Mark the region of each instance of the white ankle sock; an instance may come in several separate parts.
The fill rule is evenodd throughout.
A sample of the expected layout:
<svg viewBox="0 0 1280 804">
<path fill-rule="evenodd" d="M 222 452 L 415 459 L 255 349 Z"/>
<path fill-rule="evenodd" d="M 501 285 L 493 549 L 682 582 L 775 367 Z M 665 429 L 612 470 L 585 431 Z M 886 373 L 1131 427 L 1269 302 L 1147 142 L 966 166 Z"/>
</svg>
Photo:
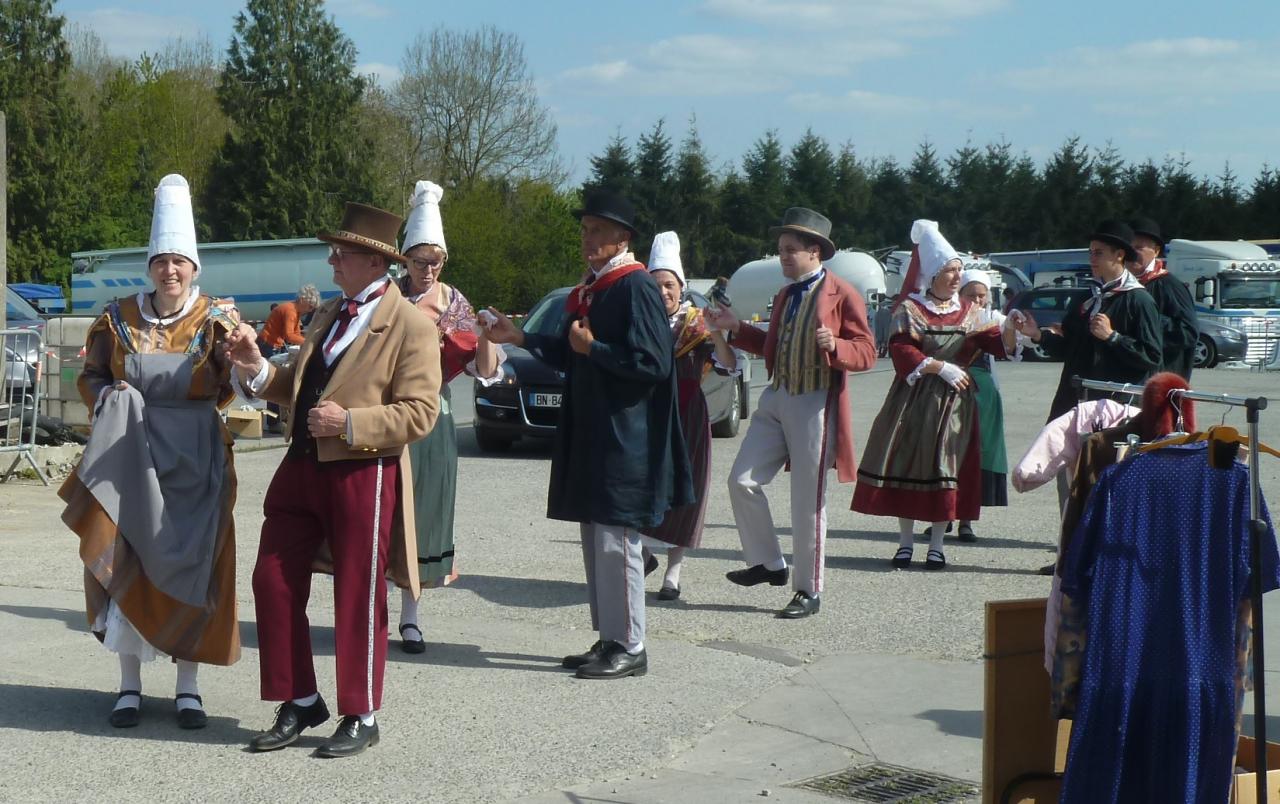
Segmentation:
<svg viewBox="0 0 1280 804">
<path fill-rule="evenodd" d="M 132 654 L 118 654 L 120 669 L 120 691 L 133 690 L 141 692 L 142 688 L 140 673 L 141 661 L 139 656 Z M 119 698 L 113 707 L 113 711 L 124 708 L 139 708 L 141 700 L 139 696 L 131 695 Z"/>
<path fill-rule="evenodd" d="M 186 694 L 199 695 L 197 676 L 199 664 L 183 660 L 177 660 L 177 678 L 175 688 L 175 695 Z M 201 704 L 192 698 L 175 698 L 175 705 L 178 711 L 189 709 L 202 709 Z"/>
<path fill-rule="evenodd" d="M 318 693 L 314 693 L 310 695 L 300 698 L 295 698 L 292 702 L 296 705 L 303 707 L 308 707 L 316 703 L 318 699 Z"/>
<path fill-rule="evenodd" d="M 364 713 L 358 716 L 365 726 L 369 726 L 373 725 L 375 721 L 375 717 L 373 712 L 367 712 L 369 713 Z"/>
<path fill-rule="evenodd" d="M 663 586 L 679 589 L 680 581 L 680 573 L 685 552 L 685 548 L 673 547 L 668 552 L 668 562 L 666 571 L 664 577 Z"/>
<path fill-rule="evenodd" d="M 763 565 L 768 571 L 779 571 L 787 568 L 787 564 L 785 558 L 781 557 L 780 558 L 767 562 Z"/>
<path fill-rule="evenodd" d="M 947 527 L 950 523 L 946 521 L 941 522 L 933 522 L 930 539 L 930 545 L 929 549 L 941 551 L 943 546 L 943 539 Z"/>
<path fill-rule="evenodd" d="M 414 629 L 406 629 L 403 636 L 411 641 L 423 639 L 423 633 L 419 625 L 418 600 L 414 599 L 411 590 L 401 590 L 401 603 L 400 626 L 412 624 Z"/>
<path fill-rule="evenodd" d="M 644 643 L 642 641 L 634 643 L 621 643 L 625 650 L 630 654 L 634 655 L 640 653 L 644 648 Z"/>
<path fill-rule="evenodd" d="M 914 536 L 913 530 L 914 526 L 914 520 L 900 517 L 898 520 L 899 524 L 899 548 L 912 548 Z"/>
</svg>

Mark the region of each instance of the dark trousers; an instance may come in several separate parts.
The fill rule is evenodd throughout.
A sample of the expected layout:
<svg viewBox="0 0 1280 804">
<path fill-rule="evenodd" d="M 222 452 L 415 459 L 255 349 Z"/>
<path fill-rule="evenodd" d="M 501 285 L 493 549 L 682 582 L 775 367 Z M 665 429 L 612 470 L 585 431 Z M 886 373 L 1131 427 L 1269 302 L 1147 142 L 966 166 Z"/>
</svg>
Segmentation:
<svg viewBox="0 0 1280 804">
<path fill-rule="evenodd" d="M 338 712 L 343 715 L 361 714 L 380 709 L 387 644 L 388 622 L 385 577 L 397 492 L 398 461 L 392 458 L 321 463 L 311 457 L 285 457 L 269 486 L 264 505 L 265 519 L 252 583 L 254 594 L 261 665 L 261 693 L 263 700 L 280 701 L 304 697 L 317 691 L 307 608 L 311 587 L 313 561 L 322 543 L 328 545 L 333 564 Z"/>
</svg>

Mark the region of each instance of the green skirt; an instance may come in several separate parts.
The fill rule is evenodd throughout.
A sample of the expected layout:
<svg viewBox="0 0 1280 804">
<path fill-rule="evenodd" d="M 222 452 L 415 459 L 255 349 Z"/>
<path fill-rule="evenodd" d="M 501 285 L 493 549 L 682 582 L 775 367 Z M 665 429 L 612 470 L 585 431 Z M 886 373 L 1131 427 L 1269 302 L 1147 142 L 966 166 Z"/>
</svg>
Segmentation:
<svg viewBox="0 0 1280 804">
<path fill-rule="evenodd" d="M 1002 399 L 991 371 L 984 367 L 975 364 L 968 369 L 976 388 L 979 411 L 980 450 L 983 487 L 983 506 L 1007 506 L 1006 476 L 1008 471 L 1004 437 L 1004 423 Z"/>
<path fill-rule="evenodd" d="M 408 446 L 412 475 L 420 582 L 424 588 L 449 584 L 456 576 L 454 569 L 454 519 L 458 456 L 456 431 L 451 409 L 449 388 L 445 384 L 440 391 L 440 413 L 434 428 L 426 438 Z"/>
</svg>

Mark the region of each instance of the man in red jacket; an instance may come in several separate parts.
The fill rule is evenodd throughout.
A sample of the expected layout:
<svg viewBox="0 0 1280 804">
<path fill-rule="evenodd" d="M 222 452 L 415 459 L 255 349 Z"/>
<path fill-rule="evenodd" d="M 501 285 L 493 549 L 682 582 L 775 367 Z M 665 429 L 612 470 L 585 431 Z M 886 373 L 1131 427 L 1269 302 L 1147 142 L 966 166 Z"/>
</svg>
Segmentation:
<svg viewBox="0 0 1280 804">
<path fill-rule="evenodd" d="M 727 307 L 707 312 L 709 324 L 734 333 L 737 347 L 764 357 L 771 383 L 761 396 L 729 478 L 730 497 L 748 568 L 728 572 L 728 580 L 745 587 L 767 582 L 778 587 L 787 583 L 788 571 L 763 489 L 786 463 L 790 469 L 794 573 L 792 577 L 794 597 L 777 616 L 795 620 L 816 613 L 820 606 L 824 561 L 826 473 L 835 464 L 840 482 L 854 482 L 856 473 L 847 371 L 864 371 L 875 365 L 876 351 L 863 302 L 857 290 L 822 266 L 836 251 L 830 237 L 831 221 L 810 209 L 794 207 L 786 211 L 782 224 L 769 230 L 776 237 L 784 276 L 791 281 L 775 296 L 768 332 L 741 321 Z"/>
</svg>

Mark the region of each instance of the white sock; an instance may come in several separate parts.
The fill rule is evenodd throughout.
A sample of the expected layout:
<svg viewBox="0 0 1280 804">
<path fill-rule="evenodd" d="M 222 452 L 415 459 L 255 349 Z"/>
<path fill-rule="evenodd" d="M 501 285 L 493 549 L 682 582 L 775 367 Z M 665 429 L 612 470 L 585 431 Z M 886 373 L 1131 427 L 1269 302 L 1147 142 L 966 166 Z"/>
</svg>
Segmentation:
<svg viewBox="0 0 1280 804">
<path fill-rule="evenodd" d="M 419 600 L 414 599 L 411 589 L 400 590 L 401 595 L 401 606 L 400 625 L 413 625 L 412 629 L 405 629 L 402 636 L 410 641 L 415 641 L 423 639 L 423 633 L 418 624 L 418 608 Z"/>
<path fill-rule="evenodd" d="M 184 660 L 177 660 L 177 678 L 175 688 L 175 695 L 186 694 L 199 695 L 197 676 L 199 664 Z M 201 704 L 192 698 L 175 698 L 175 704 L 178 711 L 189 709 L 202 709 Z"/>
<path fill-rule="evenodd" d="M 318 693 L 314 693 L 310 695 L 300 698 L 295 698 L 292 702 L 296 705 L 303 707 L 309 707 L 316 703 L 318 699 Z"/>
<path fill-rule="evenodd" d="M 363 724 L 366 726 L 372 726 L 376 720 L 373 712 L 367 712 L 358 716 Z"/>
<path fill-rule="evenodd" d="M 120 669 L 120 691 L 131 690 L 141 691 L 142 687 L 140 673 L 141 661 L 139 656 L 132 654 L 118 654 Z M 129 695 L 118 699 L 112 711 L 124 708 L 139 708 L 141 702 L 140 695 Z"/>
<path fill-rule="evenodd" d="M 685 552 L 685 548 L 673 547 L 668 552 L 668 562 L 663 582 L 663 586 L 679 589 L 680 573 Z"/>
<path fill-rule="evenodd" d="M 941 551 L 943 546 L 943 539 L 948 522 L 944 521 L 942 522 L 933 522 L 932 526 L 929 549 Z"/>
<path fill-rule="evenodd" d="M 914 520 L 900 517 L 898 520 L 899 524 L 899 548 L 912 548 L 914 537 L 913 529 L 914 525 Z"/>
<path fill-rule="evenodd" d="M 644 649 L 644 645 L 642 641 L 632 643 L 621 643 L 627 653 L 634 655 L 639 653 Z"/>
<path fill-rule="evenodd" d="M 779 571 L 787 568 L 787 564 L 784 557 L 780 557 L 780 558 L 767 562 L 763 565 L 767 571 Z"/>
</svg>

